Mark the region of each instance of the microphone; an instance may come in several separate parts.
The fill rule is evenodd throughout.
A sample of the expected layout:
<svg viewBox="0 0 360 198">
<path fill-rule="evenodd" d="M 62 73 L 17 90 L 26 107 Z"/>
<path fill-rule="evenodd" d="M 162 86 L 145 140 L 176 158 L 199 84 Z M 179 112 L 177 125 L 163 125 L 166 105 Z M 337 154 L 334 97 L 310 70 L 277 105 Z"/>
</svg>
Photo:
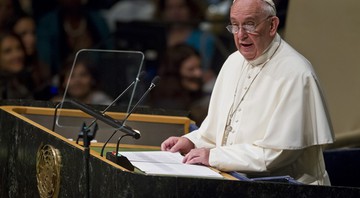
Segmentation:
<svg viewBox="0 0 360 198">
<path fill-rule="evenodd" d="M 135 138 L 135 139 L 139 139 L 140 137 L 140 133 L 127 126 L 124 125 L 124 123 L 118 121 L 105 114 L 104 114 L 92 107 L 85 104 L 79 102 L 75 100 L 66 100 L 71 103 L 84 112 L 109 125 Z"/>
<path fill-rule="evenodd" d="M 113 100 L 102 112 L 102 114 L 105 114 L 109 108 L 121 98 L 123 94 L 127 92 L 133 85 L 138 83 L 139 81 L 144 79 L 146 75 L 146 72 L 144 71 L 142 71 L 136 78 L 122 93 L 118 95 L 116 99 Z M 90 124 L 89 127 L 90 128 L 98 119 L 93 120 Z"/>
<path fill-rule="evenodd" d="M 124 156 L 118 154 L 119 149 L 119 145 L 121 140 L 125 135 L 123 135 L 118 139 L 115 153 L 113 152 L 109 152 L 106 154 L 106 158 L 117 164 L 126 168 L 131 171 L 135 170 L 134 169 L 134 167 L 128 159 Z M 148 89 L 134 106 L 128 114 L 123 121 L 123 125 L 124 124 L 132 113 L 148 94 L 158 83 L 161 77 L 157 76 L 155 77 L 154 77 Z M 103 151 L 103 150 L 102 148 L 101 155 L 102 157 Z M 105 143 L 103 147 L 104 149 L 105 145 Z M 115 130 L 114 134 L 116 132 Z"/>
<path fill-rule="evenodd" d="M 128 113 L 126 117 L 125 117 L 122 122 L 124 127 L 127 120 L 130 116 L 132 113 L 137 107 L 144 99 L 153 88 L 157 85 L 160 80 L 160 78 L 159 76 L 155 76 L 151 82 L 151 83 L 149 87 L 139 100 Z M 102 148 L 101 153 L 100 155 L 103 156 L 103 152 L 107 144 L 115 134 L 117 131 L 115 130 L 111 136 L 109 138 L 104 144 Z M 140 132 L 139 135 L 140 137 Z M 118 151 L 118 146 L 117 149 Z"/>
<path fill-rule="evenodd" d="M 145 98 L 154 87 L 157 86 L 160 80 L 160 77 L 159 76 L 155 76 L 151 82 L 151 83 L 149 87 L 139 100 L 128 113 L 124 120 L 123 121 L 124 124 L 126 122 L 128 118 L 137 107 Z"/>
<path fill-rule="evenodd" d="M 102 113 L 104 114 L 112 105 L 120 99 L 122 95 L 128 91 L 134 84 L 144 79 L 146 75 L 146 72 L 144 71 L 142 71 L 139 75 L 120 95 L 119 93 L 119 96 L 113 101 L 104 109 Z"/>
</svg>

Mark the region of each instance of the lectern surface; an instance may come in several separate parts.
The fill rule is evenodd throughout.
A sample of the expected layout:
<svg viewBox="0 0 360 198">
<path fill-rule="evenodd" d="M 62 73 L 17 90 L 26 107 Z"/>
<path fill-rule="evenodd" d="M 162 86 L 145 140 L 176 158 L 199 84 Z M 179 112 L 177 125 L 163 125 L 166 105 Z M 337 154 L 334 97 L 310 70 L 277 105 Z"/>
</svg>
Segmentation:
<svg viewBox="0 0 360 198">
<path fill-rule="evenodd" d="M 314 186 L 272 183 L 268 182 L 247 182 L 232 180 L 214 179 L 194 178 L 171 176 L 152 176 L 133 173 L 99 156 L 97 151 L 91 150 L 89 158 L 89 177 L 87 177 L 84 159 L 84 149 L 79 145 L 22 115 L 32 111 L 31 107 L 17 107 L 19 111 L 14 111 L 9 107 L 1 106 L 0 111 L 0 169 L 0 197 L 40 197 L 40 192 L 38 186 L 51 190 L 59 184 L 58 197 L 84 197 L 88 191 L 91 197 L 278 197 L 360 197 L 360 188 Z M 49 155 L 46 174 L 39 172 L 38 156 L 44 146 L 52 147 L 55 151 L 53 155 Z M 86 188 L 86 181 L 89 181 L 89 189 Z M 61 171 L 56 172 L 57 168 Z"/>
</svg>

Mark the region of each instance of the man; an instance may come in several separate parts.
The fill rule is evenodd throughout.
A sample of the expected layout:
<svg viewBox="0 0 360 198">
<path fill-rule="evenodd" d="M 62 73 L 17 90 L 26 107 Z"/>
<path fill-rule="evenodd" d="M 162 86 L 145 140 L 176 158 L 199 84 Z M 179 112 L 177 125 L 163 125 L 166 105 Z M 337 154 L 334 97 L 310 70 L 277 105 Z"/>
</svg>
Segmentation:
<svg viewBox="0 0 360 198">
<path fill-rule="evenodd" d="M 310 63 L 284 41 L 280 37 L 276 32 L 279 23 L 274 4 L 272 0 L 235 0 L 231 8 L 230 15 L 231 24 L 227 28 L 234 36 L 234 40 L 238 50 L 228 57 L 219 74 L 213 92 L 209 107 L 208 115 L 199 129 L 182 137 L 171 137 L 164 141 L 161 146 L 162 150 L 186 154 L 182 162 L 192 164 L 201 164 L 214 167 L 224 171 L 237 171 L 245 173 L 249 176 L 273 176 L 288 175 L 305 184 L 331 185 L 325 169 L 321 145 L 333 142 L 333 134 L 331 125 L 318 83 L 317 78 Z"/>
</svg>

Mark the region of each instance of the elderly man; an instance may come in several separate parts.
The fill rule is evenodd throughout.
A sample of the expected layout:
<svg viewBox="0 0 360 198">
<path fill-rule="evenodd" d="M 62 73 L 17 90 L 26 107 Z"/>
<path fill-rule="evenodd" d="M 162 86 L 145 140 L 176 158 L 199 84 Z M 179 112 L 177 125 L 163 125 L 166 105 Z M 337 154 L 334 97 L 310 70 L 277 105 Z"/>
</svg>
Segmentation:
<svg viewBox="0 0 360 198">
<path fill-rule="evenodd" d="M 207 117 L 199 129 L 182 137 L 171 137 L 164 141 L 161 146 L 162 150 L 186 154 L 183 163 L 202 164 L 214 167 L 224 171 L 237 171 L 245 173 L 251 176 L 273 176 L 288 175 L 305 184 L 331 185 L 326 172 L 322 152 L 322 145 L 332 143 L 334 138 L 330 121 L 316 75 L 310 63 L 284 41 L 280 37 L 277 33 L 279 20 L 276 16 L 276 10 L 272 0 L 235 0 L 231 8 L 230 17 L 231 25 L 226 27 L 234 36 L 234 40 L 238 50 L 229 56 L 221 69 L 214 88 Z"/>
</svg>

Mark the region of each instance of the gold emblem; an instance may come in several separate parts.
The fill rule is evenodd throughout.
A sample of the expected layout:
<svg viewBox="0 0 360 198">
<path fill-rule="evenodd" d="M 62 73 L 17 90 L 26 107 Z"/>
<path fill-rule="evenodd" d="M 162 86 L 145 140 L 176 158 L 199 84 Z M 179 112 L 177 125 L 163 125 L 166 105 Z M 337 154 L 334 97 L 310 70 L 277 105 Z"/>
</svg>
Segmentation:
<svg viewBox="0 0 360 198">
<path fill-rule="evenodd" d="M 59 193 L 60 183 L 60 175 L 61 157 L 59 151 L 50 145 L 44 145 L 39 148 L 37 155 L 37 161 L 36 165 L 37 173 L 36 175 L 37 179 L 37 185 L 39 193 L 41 198 L 57 198 Z"/>
</svg>

